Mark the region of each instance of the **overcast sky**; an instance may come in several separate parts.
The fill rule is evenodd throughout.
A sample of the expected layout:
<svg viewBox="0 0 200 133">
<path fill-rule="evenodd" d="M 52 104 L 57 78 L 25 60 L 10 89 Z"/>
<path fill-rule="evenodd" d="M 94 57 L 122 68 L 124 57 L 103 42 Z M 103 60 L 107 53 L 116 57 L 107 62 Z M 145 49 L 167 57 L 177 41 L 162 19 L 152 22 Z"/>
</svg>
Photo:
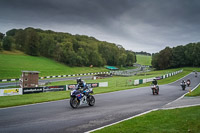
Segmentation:
<svg viewBox="0 0 200 133">
<path fill-rule="evenodd" d="M 144 51 L 152 53 L 158 52 L 168 46 L 172 47 L 179 45 L 184 45 L 191 42 L 200 42 L 200 0 L 0 0 L 0 32 L 4 33 L 9 30 L 15 28 L 24 28 L 29 27 L 40 28 L 45 30 L 49 29 L 54 31 L 65 32 L 76 34 L 92 36 L 99 40 L 110 42 L 122 45 L 126 50 L 140 51 Z"/>
</svg>

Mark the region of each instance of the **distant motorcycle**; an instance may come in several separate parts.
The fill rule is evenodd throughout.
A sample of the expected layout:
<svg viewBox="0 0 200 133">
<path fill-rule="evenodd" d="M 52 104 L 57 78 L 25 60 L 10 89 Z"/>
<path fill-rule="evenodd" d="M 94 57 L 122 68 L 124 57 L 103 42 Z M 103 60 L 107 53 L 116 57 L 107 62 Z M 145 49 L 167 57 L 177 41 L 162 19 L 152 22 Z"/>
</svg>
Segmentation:
<svg viewBox="0 0 200 133">
<path fill-rule="evenodd" d="M 159 86 L 157 85 L 151 85 L 151 87 L 153 95 L 157 94 L 158 96 L 159 92 Z"/>
<path fill-rule="evenodd" d="M 186 83 L 185 82 L 181 82 L 182 91 L 183 89 L 184 91 L 186 87 Z"/>
<path fill-rule="evenodd" d="M 89 94 L 93 93 L 93 89 L 91 88 L 89 88 L 83 91 L 75 89 L 71 91 L 71 95 L 69 96 L 71 96 L 70 100 L 70 104 L 72 108 L 76 108 L 80 105 L 87 104 L 90 106 L 94 106 L 95 102 L 95 98 L 91 95 Z"/>
<path fill-rule="evenodd" d="M 195 77 L 197 77 L 197 72 L 195 72 Z"/>
</svg>

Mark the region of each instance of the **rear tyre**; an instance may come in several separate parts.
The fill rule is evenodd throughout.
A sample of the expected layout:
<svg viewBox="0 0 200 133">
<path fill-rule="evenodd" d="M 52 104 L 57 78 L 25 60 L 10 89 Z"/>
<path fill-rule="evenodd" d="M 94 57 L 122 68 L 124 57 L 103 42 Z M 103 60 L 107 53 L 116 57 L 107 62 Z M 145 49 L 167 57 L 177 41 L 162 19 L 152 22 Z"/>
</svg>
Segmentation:
<svg viewBox="0 0 200 133">
<path fill-rule="evenodd" d="M 155 95 L 155 89 L 152 90 L 153 95 Z"/>
<path fill-rule="evenodd" d="M 72 97 L 70 100 L 70 104 L 72 108 L 77 108 L 79 106 L 80 102 L 76 97 Z"/>
<path fill-rule="evenodd" d="M 157 90 L 157 96 L 159 93 L 159 87 Z"/>
<path fill-rule="evenodd" d="M 159 90 L 157 90 L 157 96 L 159 94 Z"/>
<path fill-rule="evenodd" d="M 89 95 L 88 100 L 88 105 L 90 106 L 94 106 L 95 102 L 95 98 L 91 95 Z"/>
</svg>

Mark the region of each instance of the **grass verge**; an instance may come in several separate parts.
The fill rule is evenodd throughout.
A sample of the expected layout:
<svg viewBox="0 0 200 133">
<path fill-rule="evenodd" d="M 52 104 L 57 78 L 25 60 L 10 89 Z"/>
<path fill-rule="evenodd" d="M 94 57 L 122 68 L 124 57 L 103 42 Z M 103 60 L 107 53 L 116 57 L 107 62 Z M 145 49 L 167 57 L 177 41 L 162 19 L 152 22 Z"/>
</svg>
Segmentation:
<svg viewBox="0 0 200 133">
<path fill-rule="evenodd" d="M 152 112 L 136 118 L 122 122 L 112 126 L 104 128 L 104 129 L 93 132 L 96 133 L 129 133 L 127 132 L 144 133 L 184 133 L 188 132 L 195 133 L 199 133 L 200 129 L 200 106 L 195 106 L 197 107 L 192 107 L 177 109 L 168 110 L 164 110 L 154 111 Z"/>
<path fill-rule="evenodd" d="M 70 91 L 60 91 L 56 92 L 50 92 L 42 93 L 28 94 L 24 95 L 8 96 L 4 96 L 0 97 L 0 108 L 16 106 L 23 105 L 38 103 L 52 101 L 60 100 L 65 99 L 70 97 L 69 92 Z"/>
<path fill-rule="evenodd" d="M 200 86 L 197 87 L 199 88 L 197 88 L 193 91 L 192 92 L 187 94 L 186 96 L 200 96 Z"/>
</svg>

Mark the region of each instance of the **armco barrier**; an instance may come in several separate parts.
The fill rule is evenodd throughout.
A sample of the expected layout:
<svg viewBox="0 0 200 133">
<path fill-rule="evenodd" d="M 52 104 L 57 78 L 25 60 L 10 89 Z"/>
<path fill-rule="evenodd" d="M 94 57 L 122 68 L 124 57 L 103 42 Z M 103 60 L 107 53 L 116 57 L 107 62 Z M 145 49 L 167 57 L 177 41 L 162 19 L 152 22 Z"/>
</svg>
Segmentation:
<svg viewBox="0 0 200 133">
<path fill-rule="evenodd" d="M 67 77 L 78 76 L 86 75 L 84 76 L 89 75 L 103 74 L 108 74 L 111 72 L 96 72 L 94 73 L 89 73 L 77 74 L 67 75 L 63 75 L 51 76 L 39 77 L 39 79 L 42 79 L 55 78 Z M 0 79 L 0 82 L 14 81 L 19 81 L 19 78 L 15 78 L 17 79 Z"/>
<path fill-rule="evenodd" d="M 40 77 L 39 79 L 53 78 L 55 78 L 60 77 L 58 78 L 63 77 L 68 77 L 77 76 L 81 76 L 85 75 L 83 76 L 90 75 L 103 74 L 108 74 L 111 72 L 96 72 L 94 73 L 87 73 L 79 74 L 65 75 L 51 76 Z"/>
<path fill-rule="evenodd" d="M 140 79 L 134 80 L 134 85 L 143 84 L 144 83 L 151 82 L 154 80 L 152 79 L 157 79 L 158 80 L 167 78 L 175 75 L 183 71 L 184 70 L 180 70 L 178 71 L 164 75 L 156 77 L 145 79 Z"/>
</svg>

